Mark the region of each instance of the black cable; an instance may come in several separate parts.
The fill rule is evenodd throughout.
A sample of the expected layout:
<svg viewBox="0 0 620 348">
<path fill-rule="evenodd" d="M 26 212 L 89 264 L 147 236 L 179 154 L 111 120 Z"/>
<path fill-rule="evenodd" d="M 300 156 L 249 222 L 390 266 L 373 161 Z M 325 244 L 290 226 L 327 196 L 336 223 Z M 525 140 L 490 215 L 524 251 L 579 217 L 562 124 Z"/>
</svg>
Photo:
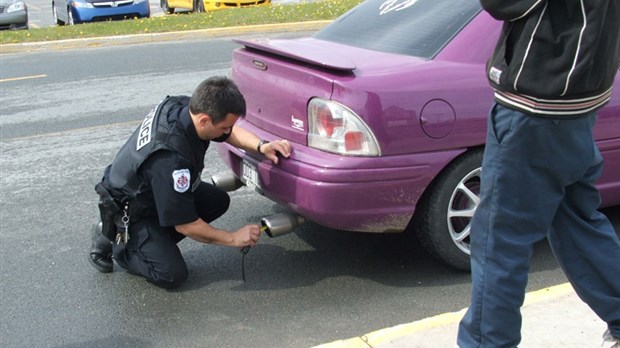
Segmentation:
<svg viewBox="0 0 620 348">
<path fill-rule="evenodd" d="M 241 265 L 242 279 L 244 283 L 246 280 L 245 275 L 244 262 L 246 254 L 249 252 L 250 248 L 251 247 L 247 246 L 241 249 L 242 256 Z"/>
<path fill-rule="evenodd" d="M 244 265 L 245 255 L 250 251 L 251 247 L 249 246 L 244 246 L 240 251 L 242 254 L 241 267 L 242 275 L 242 279 L 245 283 L 245 272 Z M 260 228 L 260 231 L 263 232 L 268 230 L 268 227 L 265 225 Z"/>
</svg>

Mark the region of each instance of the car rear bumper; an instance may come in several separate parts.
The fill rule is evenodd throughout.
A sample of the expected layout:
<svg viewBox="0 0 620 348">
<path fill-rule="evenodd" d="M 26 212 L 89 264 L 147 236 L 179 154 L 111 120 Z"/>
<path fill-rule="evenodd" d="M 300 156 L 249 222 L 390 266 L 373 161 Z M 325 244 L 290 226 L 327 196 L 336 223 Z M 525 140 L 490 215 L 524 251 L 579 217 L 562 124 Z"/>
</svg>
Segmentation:
<svg viewBox="0 0 620 348">
<path fill-rule="evenodd" d="M 266 6 L 271 4 L 271 0 L 254 0 L 250 1 L 244 0 L 234 0 L 232 1 L 204 1 L 204 7 L 206 11 L 213 11 L 225 9 L 230 8 L 240 7 L 255 6 Z"/>
<path fill-rule="evenodd" d="M 227 144 L 217 144 L 219 155 L 225 163 L 239 178 L 243 177 L 242 168 L 244 159 L 255 167 L 258 173 L 260 187 L 257 191 L 273 201 L 286 206 L 306 218 L 328 227 L 344 230 L 366 232 L 400 232 L 406 228 L 412 216 L 415 206 L 424 190 L 443 167 L 463 151 L 457 150 L 443 152 L 380 157 L 376 158 L 348 157 L 330 154 L 303 146 L 298 145 L 294 147 L 292 156 L 276 165 L 263 157 L 253 153 L 246 153 Z M 243 127 L 266 139 L 271 139 L 268 134 L 245 123 Z"/>
</svg>

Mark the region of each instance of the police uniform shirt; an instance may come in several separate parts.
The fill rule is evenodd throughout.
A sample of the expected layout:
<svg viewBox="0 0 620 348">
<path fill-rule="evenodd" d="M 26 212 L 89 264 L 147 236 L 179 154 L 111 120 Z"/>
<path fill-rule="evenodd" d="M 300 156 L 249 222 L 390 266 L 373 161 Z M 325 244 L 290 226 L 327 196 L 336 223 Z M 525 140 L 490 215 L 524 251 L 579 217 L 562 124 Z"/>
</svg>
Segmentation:
<svg viewBox="0 0 620 348">
<path fill-rule="evenodd" d="M 161 150 L 154 153 L 141 165 L 140 174 L 144 181 L 150 185 L 151 190 L 144 193 L 140 200 L 154 202 L 152 209 L 156 210 L 160 226 L 172 226 L 184 224 L 196 221 L 199 217 L 196 210 L 192 190 L 200 181 L 200 172 L 204 166 L 204 157 L 210 141 L 202 141 L 197 134 L 187 106 L 179 113 L 179 124 L 185 133 L 193 150 L 193 158 L 184 158 L 174 151 Z"/>
</svg>

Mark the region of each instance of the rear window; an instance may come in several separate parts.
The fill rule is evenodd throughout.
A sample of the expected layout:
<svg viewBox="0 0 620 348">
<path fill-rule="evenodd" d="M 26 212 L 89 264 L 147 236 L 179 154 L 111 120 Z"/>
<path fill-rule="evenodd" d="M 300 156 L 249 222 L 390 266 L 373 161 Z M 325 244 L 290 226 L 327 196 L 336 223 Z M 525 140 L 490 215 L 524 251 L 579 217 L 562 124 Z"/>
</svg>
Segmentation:
<svg viewBox="0 0 620 348">
<path fill-rule="evenodd" d="M 366 0 L 314 35 L 315 38 L 378 51 L 409 55 L 425 58 L 433 58 L 481 9 L 478 0 Z"/>
</svg>

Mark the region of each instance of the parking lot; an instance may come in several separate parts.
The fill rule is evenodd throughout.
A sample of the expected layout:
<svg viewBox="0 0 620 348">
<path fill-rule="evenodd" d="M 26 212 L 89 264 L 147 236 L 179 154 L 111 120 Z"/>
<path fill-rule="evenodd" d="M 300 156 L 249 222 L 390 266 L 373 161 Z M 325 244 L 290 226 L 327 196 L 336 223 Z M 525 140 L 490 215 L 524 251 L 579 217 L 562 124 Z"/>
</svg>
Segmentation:
<svg viewBox="0 0 620 348">
<path fill-rule="evenodd" d="M 51 7 L 52 0 L 26 0 L 29 12 L 29 24 L 30 28 L 40 28 L 49 27 L 55 25 L 52 13 L 52 5 Z M 164 15 L 161 9 L 159 0 L 150 0 L 151 15 L 152 17 Z M 275 4 L 291 3 L 298 0 L 273 0 L 272 3 Z"/>
</svg>

